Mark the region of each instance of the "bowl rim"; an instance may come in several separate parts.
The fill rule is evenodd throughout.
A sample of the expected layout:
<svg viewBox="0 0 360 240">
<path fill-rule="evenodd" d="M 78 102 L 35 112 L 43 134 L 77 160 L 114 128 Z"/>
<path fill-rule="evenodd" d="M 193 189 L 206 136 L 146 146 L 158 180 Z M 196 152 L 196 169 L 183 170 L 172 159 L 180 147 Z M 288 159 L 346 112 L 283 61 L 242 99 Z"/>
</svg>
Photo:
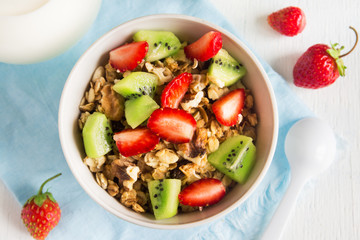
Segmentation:
<svg viewBox="0 0 360 240">
<path fill-rule="evenodd" d="M 131 19 L 113 28 L 105 33 L 89 46 L 76 62 L 68 76 L 63 88 L 59 104 L 58 117 L 58 127 L 60 142 L 65 159 L 74 177 L 87 194 L 98 204 L 112 214 L 128 222 L 141 226 L 156 229 L 181 229 L 199 226 L 213 221 L 231 212 L 246 200 L 255 190 L 263 179 L 269 168 L 273 159 L 277 145 L 279 124 L 278 116 L 278 112 L 275 94 L 267 74 L 264 68 L 254 53 L 236 36 L 227 30 L 219 26 L 200 18 L 181 14 L 152 14 Z M 122 214 L 108 206 L 100 199 L 98 197 L 91 194 L 86 185 L 80 178 L 74 168 L 65 143 L 65 137 L 62 130 L 63 128 L 63 114 L 66 110 L 64 107 L 63 101 L 65 93 L 71 87 L 69 82 L 81 61 L 86 57 L 87 53 L 111 35 L 118 29 L 137 22 L 148 21 L 155 19 L 168 19 L 170 18 L 195 22 L 203 24 L 220 32 L 226 35 L 244 50 L 251 58 L 256 65 L 264 79 L 266 88 L 269 93 L 271 104 L 273 108 L 273 129 L 272 142 L 267 159 L 263 168 L 254 182 L 241 198 L 237 200 L 224 210 L 209 217 L 198 221 L 179 224 L 168 224 L 144 222 Z"/>
</svg>

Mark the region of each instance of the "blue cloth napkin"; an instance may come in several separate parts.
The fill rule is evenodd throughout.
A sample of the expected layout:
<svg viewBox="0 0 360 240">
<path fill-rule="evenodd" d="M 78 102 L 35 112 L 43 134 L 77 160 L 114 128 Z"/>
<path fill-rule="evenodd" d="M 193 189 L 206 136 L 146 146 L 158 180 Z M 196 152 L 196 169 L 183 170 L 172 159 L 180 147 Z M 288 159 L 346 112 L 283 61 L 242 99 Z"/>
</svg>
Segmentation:
<svg viewBox="0 0 360 240">
<path fill-rule="evenodd" d="M 0 177 L 22 205 L 36 191 L 42 181 L 60 171 L 64 175 L 50 183 L 52 192 L 62 208 L 62 217 L 60 223 L 50 234 L 48 239 L 170 239 L 258 239 L 285 191 L 289 181 L 290 171 L 283 149 L 285 135 L 292 124 L 301 118 L 312 115 L 305 105 L 298 100 L 288 87 L 286 81 L 281 77 L 264 61 L 261 61 L 271 81 L 277 99 L 280 123 L 278 144 L 272 165 L 262 182 L 251 197 L 237 209 L 218 220 L 198 227 L 180 230 L 158 230 L 141 227 L 122 220 L 114 216 L 95 203 L 82 189 L 70 172 L 62 153 L 58 135 L 57 120 L 58 106 L 62 89 L 69 73 L 79 57 L 95 40 L 114 27 L 136 17 L 159 13 L 174 13 L 190 15 L 204 19 L 220 26 L 237 35 L 230 23 L 206 0 L 189 1 L 185 0 L 172 1 L 164 0 L 151 1 L 145 0 L 126 0 L 120 1 L 108 0 L 103 2 L 97 19 L 85 36 L 73 47 L 62 55 L 42 63 L 27 65 L 0 64 Z"/>
</svg>

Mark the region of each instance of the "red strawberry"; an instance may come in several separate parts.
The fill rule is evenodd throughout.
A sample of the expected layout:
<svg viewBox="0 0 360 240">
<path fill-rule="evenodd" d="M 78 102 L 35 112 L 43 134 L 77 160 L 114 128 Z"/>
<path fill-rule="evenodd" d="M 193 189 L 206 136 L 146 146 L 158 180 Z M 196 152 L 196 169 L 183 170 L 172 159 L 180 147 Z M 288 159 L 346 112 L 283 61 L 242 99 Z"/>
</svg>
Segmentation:
<svg viewBox="0 0 360 240">
<path fill-rule="evenodd" d="M 277 31 L 282 34 L 288 36 L 294 36 L 302 32 L 306 24 L 306 20 L 304 12 L 299 8 L 290 6 L 290 7 L 285 8 L 273 13 L 268 16 L 267 20 L 270 26 Z"/>
<path fill-rule="evenodd" d="M 119 151 L 124 157 L 128 157 L 148 152 L 155 148 L 155 147 L 159 142 L 159 137 L 148 129 L 143 127 L 133 129 L 127 129 L 117 133 L 112 137 L 116 142 Z"/>
<path fill-rule="evenodd" d="M 161 96 L 161 103 L 162 107 L 177 108 L 185 94 L 188 90 L 191 82 L 192 82 L 193 78 L 191 73 L 184 72 L 172 80 L 164 89 Z"/>
<path fill-rule="evenodd" d="M 355 47 L 357 43 L 358 36 L 356 31 L 354 28 L 350 27 L 355 32 L 356 36 L 356 42 L 351 50 L 347 54 L 340 55 L 340 51 L 345 47 L 338 48 L 338 44 L 332 44 L 331 48 L 324 44 L 317 44 L 310 47 L 298 60 L 295 65 L 293 70 L 294 84 L 299 87 L 315 89 L 321 88 L 329 85 L 335 82 L 335 81 L 339 76 L 344 76 L 346 68 L 341 58 L 347 55 L 352 52 Z"/>
<path fill-rule="evenodd" d="M 222 40 L 221 33 L 213 31 L 210 31 L 204 35 L 199 39 L 195 42 L 189 45 L 184 48 L 184 51 L 187 57 L 191 59 L 196 59 L 200 61 L 206 61 L 215 56 L 222 47 Z"/>
<path fill-rule="evenodd" d="M 42 190 L 46 183 L 61 175 L 60 173 L 46 180 L 41 186 L 37 194 L 28 199 L 23 207 L 21 214 L 21 217 L 32 237 L 36 239 L 41 240 L 45 239 L 49 233 L 58 223 L 60 219 L 61 215 L 61 211 L 58 204 L 50 192 L 43 193 Z"/>
<path fill-rule="evenodd" d="M 182 190 L 178 196 L 180 203 L 184 205 L 195 206 L 199 206 L 199 207 L 211 205 L 216 203 L 220 201 L 225 195 L 226 191 L 224 186 L 220 180 L 213 178 L 204 178 L 206 179 L 201 179 L 194 182 Z"/>
<path fill-rule="evenodd" d="M 124 72 L 128 70 L 132 70 L 136 68 L 138 65 L 144 58 L 149 48 L 148 44 L 145 40 L 140 42 L 134 42 L 127 44 L 121 46 L 115 49 L 114 49 L 109 53 L 110 57 L 109 61 L 110 65 L 121 72 Z"/>
<path fill-rule="evenodd" d="M 192 139 L 194 132 L 196 128 L 196 122 L 192 115 L 183 110 L 169 108 L 165 108 L 157 109 L 152 114 L 148 120 L 148 125 L 147 123 L 148 128 L 155 133 L 165 140 L 174 143 L 184 143 L 188 142 Z"/>
<path fill-rule="evenodd" d="M 245 93 L 244 89 L 236 89 L 223 96 L 215 102 L 213 103 L 212 108 L 213 111 L 218 122 L 225 126 L 232 126 L 236 124 L 238 119 L 238 115 L 240 114 L 242 110 L 244 105 Z"/>
</svg>

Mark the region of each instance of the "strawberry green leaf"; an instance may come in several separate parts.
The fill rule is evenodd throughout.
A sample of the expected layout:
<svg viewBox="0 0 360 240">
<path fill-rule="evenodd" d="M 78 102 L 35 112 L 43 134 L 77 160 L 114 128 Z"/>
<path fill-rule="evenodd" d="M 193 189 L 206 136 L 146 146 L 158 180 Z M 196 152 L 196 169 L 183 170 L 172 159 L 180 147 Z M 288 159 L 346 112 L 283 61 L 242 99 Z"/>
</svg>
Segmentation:
<svg viewBox="0 0 360 240">
<path fill-rule="evenodd" d="M 45 194 L 52 202 L 56 203 L 56 201 L 52 194 L 53 193 L 47 192 Z"/>
<path fill-rule="evenodd" d="M 346 66 L 344 66 L 344 63 L 342 59 L 340 58 L 339 58 L 335 60 L 337 61 L 336 62 L 337 66 L 340 76 L 345 76 L 345 72 Z"/>
<path fill-rule="evenodd" d="M 47 197 L 46 194 L 42 194 L 35 196 L 34 201 L 35 204 L 40 207 L 42 206 Z"/>
<path fill-rule="evenodd" d="M 327 53 L 336 61 L 337 66 L 340 76 L 345 76 L 345 72 L 346 66 L 345 68 L 343 60 L 340 57 L 340 53 L 344 48 L 344 46 L 338 47 L 340 45 L 337 43 L 333 44 L 331 44 L 331 48 L 327 49 Z"/>
</svg>

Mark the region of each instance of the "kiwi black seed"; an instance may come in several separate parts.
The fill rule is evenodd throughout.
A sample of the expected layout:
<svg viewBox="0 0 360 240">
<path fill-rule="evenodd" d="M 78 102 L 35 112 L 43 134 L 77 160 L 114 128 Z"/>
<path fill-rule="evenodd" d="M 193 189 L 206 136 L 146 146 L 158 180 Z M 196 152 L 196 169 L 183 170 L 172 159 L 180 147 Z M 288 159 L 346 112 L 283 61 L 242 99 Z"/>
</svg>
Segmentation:
<svg viewBox="0 0 360 240">
<path fill-rule="evenodd" d="M 236 59 L 235 59 L 230 55 L 229 55 L 227 51 L 223 49 L 222 49 L 212 58 L 211 63 L 208 69 L 208 74 L 213 78 L 210 78 L 224 83 L 224 86 L 229 86 L 233 84 L 245 75 L 246 71 L 246 69 L 245 68 L 240 66 Z"/>
<path fill-rule="evenodd" d="M 229 177 L 235 181 L 241 183 L 241 184 L 245 183 L 255 163 L 255 157 L 256 149 L 251 138 L 243 135 L 239 135 L 227 139 L 219 146 L 218 150 L 212 153 L 208 156 L 208 160 L 215 168 Z"/>
<path fill-rule="evenodd" d="M 149 43 L 149 48 L 145 58 L 146 61 L 151 62 L 162 59 L 175 54 L 181 46 L 181 42 L 174 33 L 166 31 L 141 30 L 136 33 L 133 36 L 134 41 L 138 42 L 141 41 L 145 41 Z"/>
<path fill-rule="evenodd" d="M 181 180 L 177 179 L 166 179 L 164 180 L 153 180 L 148 183 L 148 188 L 150 196 L 151 203 L 153 207 L 153 211 L 156 219 L 160 219 L 169 218 L 177 214 L 179 204 L 178 197 L 179 192 L 180 194 L 181 186 Z"/>
<path fill-rule="evenodd" d="M 151 73 L 145 72 L 133 72 L 128 75 L 129 76 L 124 77 L 121 81 L 117 82 L 113 87 L 114 90 L 125 98 L 130 99 L 142 96 L 145 94 L 150 96 L 153 97 L 155 93 L 155 91 L 150 91 L 152 90 L 154 86 L 156 90 L 156 88 L 158 80 L 158 79 L 157 75 Z"/>
<path fill-rule="evenodd" d="M 110 123 L 105 114 L 98 112 L 93 112 L 88 118 L 83 128 L 82 133 L 84 144 L 86 155 L 92 158 L 97 158 L 104 155 L 112 150 L 112 131 L 110 128 Z"/>
</svg>

